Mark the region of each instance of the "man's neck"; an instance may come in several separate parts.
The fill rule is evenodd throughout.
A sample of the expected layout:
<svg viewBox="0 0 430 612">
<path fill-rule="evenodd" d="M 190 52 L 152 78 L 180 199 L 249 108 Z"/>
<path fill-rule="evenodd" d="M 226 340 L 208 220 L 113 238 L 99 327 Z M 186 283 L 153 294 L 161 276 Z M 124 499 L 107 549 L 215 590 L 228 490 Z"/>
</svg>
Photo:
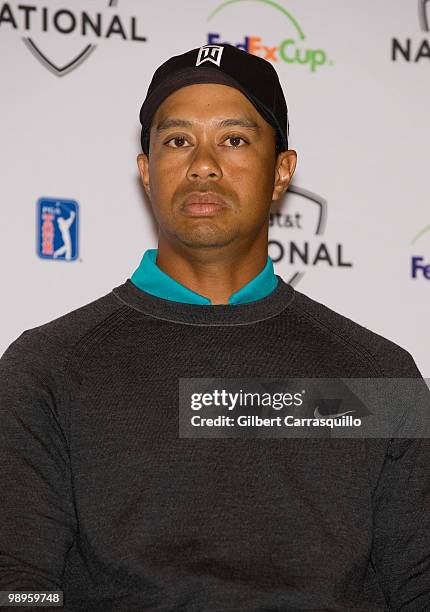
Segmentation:
<svg viewBox="0 0 430 612">
<path fill-rule="evenodd" d="M 158 246 L 157 265 L 160 269 L 180 283 L 199 294 L 210 299 L 212 304 L 228 304 L 229 297 L 255 278 L 265 268 L 268 258 L 267 243 L 262 247 L 249 249 L 244 252 L 230 249 L 190 249 L 184 250 L 175 248 L 165 241 L 160 241 Z"/>
</svg>

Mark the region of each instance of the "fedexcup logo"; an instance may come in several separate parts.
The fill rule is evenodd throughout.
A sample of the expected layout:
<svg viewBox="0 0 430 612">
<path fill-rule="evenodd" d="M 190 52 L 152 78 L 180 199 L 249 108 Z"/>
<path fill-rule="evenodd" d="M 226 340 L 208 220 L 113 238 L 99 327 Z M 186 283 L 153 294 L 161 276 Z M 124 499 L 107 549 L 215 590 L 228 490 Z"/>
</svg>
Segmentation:
<svg viewBox="0 0 430 612">
<path fill-rule="evenodd" d="M 417 42 L 411 38 L 400 39 L 392 37 L 391 58 L 392 62 L 403 61 L 417 63 L 423 60 L 430 60 L 430 42 L 429 38 L 423 38 Z M 422 31 L 426 33 L 430 32 L 430 0 L 418 0 L 418 22 Z"/>
<path fill-rule="evenodd" d="M 320 67 L 333 64 L 325 50 L 319 47 L 309 44 L 303 28 L 293 14 L 278 2 L 271 0 L 227 0 L 214 9 L 207 18 L 212 27 L 218 26 L 220 30 L 207 33 L 207 42 L 211 45 L 227 43 L 272 62 L 282 62 L 296 66 L 305 66 L 312 72 L 316 72 Z M 257 22 L 259 33 L 254 30 L 250 33 L 243 32 L 255 27 Z M 269 11 L 266 18 L 262 14 L 265 10 Z M 264 26 L 269 27 L 270 31 L 264 31 Z M 260 5 L 257 9 L 255 3 Z M 239 16 L 236 11 L 241 11 Z M 240 24 L 240 32 L 237 25 Z"/>
<path fill-rule="evenodd" d="M 430 280 L 430 260 L 426 259 L 423 254 L 411 256 L 411 277 L 414 279 L 423 279 Z M 430 254 L 430 225 L 428 225 L 423 228 L 415 235 L 410 244 L 414 246 L 419 240 L 420 246 L 424 244 L 426 238 L 429 252 Z"/>
<path fill-rule="evenodd" d="M 100 41 L 115 40 L 145 42 L 147 38 L 141 34 L 137 17 L 132 15 L 120 15 L 117 11 L 119 0 L 97 0 L 87 4 L 90 10 L 76 11 L 76 2 L 67 1 L 69 8 L 65 8 L 66 1 L 51 0 L 44 5 L 38 2 L 33 4 L 25 4 L 18 1 L 12 2 L 0 3 L 0 29 L 15 31 L 22 36 L 22 40 L 30 52 L 44 67 L 57 76 L 64 76 L 82 64 L 96 49 Z"/>
<path fill-rule="evenodd" d="M 343 243 L 334 243 L 323 240 L 327 218 L 327 201 L 318 195 L 295 185 L 290 185 L 287 193 L 285 211 L 274 211 L 270 213 L 269 254 L 274 263 L 285 260 L 287 264 L 287 271 L 293 269 L 293 273 L 287 281 L 290 285 L 296 286 L 304 276 L 307 270 L 318 266 L 319 269 L 350 268 L 354 265 L 345 259 L 343 251 L 344 247 Z"/>
</svg>

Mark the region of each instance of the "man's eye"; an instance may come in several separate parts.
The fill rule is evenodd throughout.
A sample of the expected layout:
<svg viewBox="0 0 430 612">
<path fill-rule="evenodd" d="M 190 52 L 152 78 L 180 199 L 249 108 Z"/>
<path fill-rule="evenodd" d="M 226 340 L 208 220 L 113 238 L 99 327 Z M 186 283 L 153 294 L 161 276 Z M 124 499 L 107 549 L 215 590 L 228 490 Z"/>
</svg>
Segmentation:
<svg viewBox="0 0 430 612">
<path fill-rule="evenodd" d="M 246 142 L 244 138 L 237 136 L 228 136 L 225 140 L 225 142 L 230 142 L 230 145 L 226 145 L 231 147 L 232 148 L 238 148 L 241 146 L 240 141 L 241 141 L 246 144 Z"/>
<path fill-rule="evenodd" d="M 174 137 L 170 139 L 169 139 L 165 144 L 173 148 L 183 148 L 184 145 L 187 141 L 185 137 Z M 170 144 L 173 143 L 175 144 Z"/>
</svg>

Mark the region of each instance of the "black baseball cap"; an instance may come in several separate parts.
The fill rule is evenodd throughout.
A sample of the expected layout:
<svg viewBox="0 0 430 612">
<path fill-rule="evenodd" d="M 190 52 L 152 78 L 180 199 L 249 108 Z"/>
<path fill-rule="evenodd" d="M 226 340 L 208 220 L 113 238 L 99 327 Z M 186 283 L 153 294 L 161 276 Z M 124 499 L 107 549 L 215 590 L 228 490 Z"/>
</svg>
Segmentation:
<svg viewBox="0 0 430 612">
<path fill-rule="evenodd" d="M 229 44 L 209 45 L 209 44 L 172 57 L 158 67 L 153 76 L 140 111 L 140 122 L 142 126 L 141 137 L 142 150 L 147 154 L 149 150 L 149 131 L 153 117 L 158 107 L 170 94 L 184 86 L 200 83 L 216 83 L 231 86 L 241 91 L 250 101 L 267 122 L 276 129 L 276 144 L 278 152 L 288 149 L 288 138 L 289 126 L 287 105 L 277 73 L 272 64 L 265 60 Z"/>
</svg>

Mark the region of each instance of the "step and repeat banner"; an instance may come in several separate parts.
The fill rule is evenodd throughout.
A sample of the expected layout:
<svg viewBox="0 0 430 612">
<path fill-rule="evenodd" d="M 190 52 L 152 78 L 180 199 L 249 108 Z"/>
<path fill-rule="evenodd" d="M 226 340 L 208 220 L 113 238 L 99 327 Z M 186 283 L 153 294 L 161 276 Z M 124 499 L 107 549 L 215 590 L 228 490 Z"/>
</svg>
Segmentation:
<svg viewBox="0 0 430 612">
<path fill-rule="evenodd" d="M 0 354 L 24 330 L 43 324 L 105 294 L 131 276 L 146 249 L 157 247 L 157 228 L 139 182 L 136 160 L 140 150 L 138 113 L 155 68 L 169 57 L 199 46 L 227 42 L 272 62 L 280 77 L 289 107 L 291 147 L 298 152 L 298 167 L 288 195 L 271 213 L 269 252 L 277 273 L 301 292 L 408 349 L 424 376 L 430 377 L 430 200 L 429 196 L 430 0 L 158 0 L 12 0 L 0 3 L 1 107 L 0 115 L 2 324 L 0 334 Z"/>
</svg>

